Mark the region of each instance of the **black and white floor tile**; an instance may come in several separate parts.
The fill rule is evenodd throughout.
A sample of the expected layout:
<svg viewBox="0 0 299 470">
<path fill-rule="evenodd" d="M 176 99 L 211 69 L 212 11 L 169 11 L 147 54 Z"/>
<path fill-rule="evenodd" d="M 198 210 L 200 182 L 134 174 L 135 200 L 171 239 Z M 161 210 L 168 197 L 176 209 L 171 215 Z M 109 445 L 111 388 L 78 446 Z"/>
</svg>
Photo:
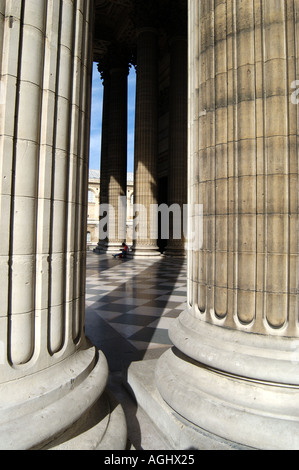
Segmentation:
<svg viewBox="0 0 299 470">
<path fill-rule="evenodd" d="M 187 283 L 186 274 L 186 260 L 176 260 L 162 257 L 155 261 L 144 259 L 129 259 L 123 260 L 88 252 L 87 259 L 86 302 L 86 319 L 85 324 L 86 334 L 93 344 L 104 352 L 111 370 L 121 370 L 123 364 L 146 357 L 151 358 L 160 354 L 172 344 L 168 335 L 168 330 L 171 324 L 185 308 Z"/>
</svg>

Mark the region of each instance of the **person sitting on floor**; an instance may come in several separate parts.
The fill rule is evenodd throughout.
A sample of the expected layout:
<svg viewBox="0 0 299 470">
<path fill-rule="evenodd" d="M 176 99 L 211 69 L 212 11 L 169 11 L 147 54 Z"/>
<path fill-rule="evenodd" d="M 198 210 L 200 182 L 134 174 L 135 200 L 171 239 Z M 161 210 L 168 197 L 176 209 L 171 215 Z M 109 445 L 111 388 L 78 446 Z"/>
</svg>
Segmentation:
<svg viewBox="0 0 299 470">
<path fill-rule="evenodd" d="M 128 246 L 123 241 L 122 246 L 121 253 L 112 255 L 115 259 L 117 257 L 120 258 L 126 258 L 128 250 Z"/>
</svg>

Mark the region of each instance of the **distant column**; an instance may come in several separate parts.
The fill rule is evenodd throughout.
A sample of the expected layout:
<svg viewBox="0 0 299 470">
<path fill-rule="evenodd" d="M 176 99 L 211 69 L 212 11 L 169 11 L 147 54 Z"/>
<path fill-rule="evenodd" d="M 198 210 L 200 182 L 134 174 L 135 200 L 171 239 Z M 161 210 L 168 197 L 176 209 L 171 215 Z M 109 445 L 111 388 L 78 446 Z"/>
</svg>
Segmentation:
<svg viewBox="0 0 299 470">
<path fill-rule="evenodd" d="M 100 208 L 104 209 L 108 202 L 108 169 L 109 165 L 108 154 L 109 132 L 110 90 L 110 73 L 107 69 L 107 64 L 99 63 L 98 68 L 103 81 L 103 98 L 102 121 L 102 134 L 101 147 L 100 170 Z M 105 252 L 107 248 L 107 236 L 106 232 L 107 226 L 107 211 L 102 210 L 99 217 L 100 221 L 100 228 L 99 241 L 95 251 L 99 253 L 101 252 Z"/>
<path fill-rule="evenodd" d="M 108 227 L 107 246 L 106 251 L 111 252 L 117 252 L 126 237 L 126 196 L 127 174 L 127 101 L 128 83 L 127 85 L 129 67 L 126 52 L 117 48 L 110 51 L 109 116 L 107 151 L 107 186 L 108 202 L 111 207 L 108 216 Z"/>
<path fill-rule="evenodd" d="M 169 240 L 166 247 L 165 254 L 169 256 L 182 257 L 186 257 L 185 244 L 185 239 L 186 231 L 184 225 L 184 207 L 187 203 L 187 88 L 187 36 L 173 36 L 170 41 L 170 96 L 169 103 L 170 107 L 169 116 L 169 149 L 168 194 L 168 202 L 171 216 L 169 227 Z"/>
<path fill-rule="evenodd" d="M 134 183 L 134 198 L 135 220 L 133 229 L 134 241 L 134 252 L 135 256 L 155 256 L 159 255 L 157 243 L 157 231 L 150 217 L 151 209 L 157 202 L 157 165 L 158 143 L 158 59 L 157 36 L 158 31 L 155 28 L 145 27 L 139 30 L 137 42 L 137 71 L 136 94 L 135 138 Z"/>
<path fill-rule="evenodd" d="M 122 449 L 126 444 L 126 430 L 123 414 L 105 392 L 109 370 L 105 357 L 88 343 L 84 333 L 85 299 L 85 269 L 88 167 L 91 95 L 93 0 L 49 2 L 38 0 L 27 0 L 22 2 L 0 1 L 0 73 L 1 81 L 0 124 L 0 275 L 1 279 L 0 300 L 0 448 L 5 450 L 46 449 L 96 449 L 107 448 L 107 440 Z M 118 423 L 111 426 L 116 416 Z"/>
</svg>

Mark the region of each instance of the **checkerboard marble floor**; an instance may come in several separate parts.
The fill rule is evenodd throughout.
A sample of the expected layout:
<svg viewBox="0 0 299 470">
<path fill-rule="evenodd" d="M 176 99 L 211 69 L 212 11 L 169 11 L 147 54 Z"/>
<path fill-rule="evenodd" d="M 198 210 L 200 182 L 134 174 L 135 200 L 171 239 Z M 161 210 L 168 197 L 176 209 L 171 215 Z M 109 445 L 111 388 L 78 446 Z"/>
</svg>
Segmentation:
<svg viewBox="0 0 299 470">
<path fill-rule="evenodd" d="M 108 387 L 113 393 L 123 408 L 126 416 L 128 429 L 128 450 L 167 450 L 171 448 L 149 417 L 138 405 L 132 395 L 123 384 L 122 376 L 131 362 L 157 358 L 167 349 L 171 347 L 171 342 L 168 336 L 168 330 L 171 324 L 184 308 L 186 300 L 186 262 L 182 260 L 175 260 L 162 257 L 155 261 L 140 259 L 128 259 L 124 260 L 114 259 L 110 256 L 100 255 L 90 252 L 87 256 L 86 303 L 85 331 L 87 336 L 95 346 L 105 354 L 109 367 L 109 374 Z"/>
<path fill-rule="evenodd" d="M 171 324 L 185 307 L 186 299 L 186 260 L 172 259 L 162 257 L 155 261 L 146 259 L 131 259 L 121 260 L 105 255 L 100 255 L 90 252 L 87 256 L 86 303 L 86 313 L 85 328 L 87 336 L 95 346 L 102 350 L 106 356 L 111 371 L 119 371 L 130 362 L 147 358 L 155 358 L 162 354 L 172 344 L 168 336 L 168 330 Z"/>
</svg>

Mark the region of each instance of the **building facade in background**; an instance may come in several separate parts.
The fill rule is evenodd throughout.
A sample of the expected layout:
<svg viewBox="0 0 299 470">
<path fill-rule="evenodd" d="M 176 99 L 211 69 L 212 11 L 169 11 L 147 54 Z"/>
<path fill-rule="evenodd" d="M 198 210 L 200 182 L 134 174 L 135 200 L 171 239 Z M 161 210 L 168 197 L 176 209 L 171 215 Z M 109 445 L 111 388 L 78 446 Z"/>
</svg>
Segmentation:
<svg viewBox="0 0 299 470">
<path fill-rule="evenodd" d="M 100 187 L 101 183 L 100 178 L 100 171 L 96 170 L 89 170 L 88 191 L 88 205 L 87 228 L 87 247 L 88 251 L 96 249 L 99 242 L 99 231 L 100 209 Z M 126 236 L 125 241 L 131 246 L 133 242 L 133 236 L 132 232 L 133 228 L 133 173 L 127 173 L 126 216 Z"/>
</svg>

